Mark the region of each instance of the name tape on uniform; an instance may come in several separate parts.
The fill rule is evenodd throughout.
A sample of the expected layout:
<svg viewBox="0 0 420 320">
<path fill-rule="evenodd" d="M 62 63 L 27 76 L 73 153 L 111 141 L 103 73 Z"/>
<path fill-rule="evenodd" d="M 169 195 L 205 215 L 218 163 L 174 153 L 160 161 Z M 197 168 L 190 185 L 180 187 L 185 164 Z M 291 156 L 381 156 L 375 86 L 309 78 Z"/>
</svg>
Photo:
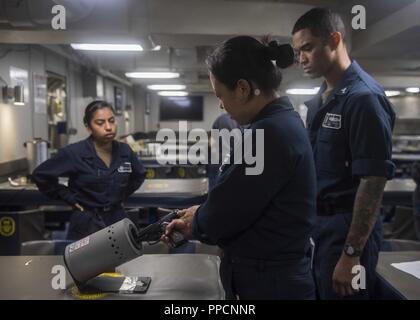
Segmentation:
<svg viewBox="0 0 420 320">
<path fill-rule="evenodd" d="M 323 122 L 322 127 L 334 129 L 339 130 L 337 129 L 341 129 L 341 115 L 337 114 L 327 113 L 325 117 Z"/>
<path fill-rule="evenodd" d="M 118 172 L 123 173 L 131 173 L 132 171 L 132 167 L 130 162 L 126 162 L 124 163 L 118 168 Z"/>
</svg>

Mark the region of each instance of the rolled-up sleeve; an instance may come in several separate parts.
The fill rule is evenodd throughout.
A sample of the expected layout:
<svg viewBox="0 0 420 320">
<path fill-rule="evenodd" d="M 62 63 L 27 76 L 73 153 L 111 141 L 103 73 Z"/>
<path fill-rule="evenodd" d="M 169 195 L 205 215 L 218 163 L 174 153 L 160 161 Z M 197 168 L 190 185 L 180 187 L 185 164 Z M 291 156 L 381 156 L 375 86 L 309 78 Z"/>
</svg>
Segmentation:
<svg viewBox="0 0 420 320">
<path fill-rule="evenodd" d="M 392 132 L 394 120 L 394 116 L 392 108 L 387 101 L 385 97 L 373 94 L 365 94 L 352 99 L 350 110 L 351 113 L 348 118 L 348 133 L 350 149 L 352 160 L 352 174 L 355 176 L 380 176 L 392 179 L 395 169 L 395 164 L 391 161 L 392 155 Z"/>
</svg>

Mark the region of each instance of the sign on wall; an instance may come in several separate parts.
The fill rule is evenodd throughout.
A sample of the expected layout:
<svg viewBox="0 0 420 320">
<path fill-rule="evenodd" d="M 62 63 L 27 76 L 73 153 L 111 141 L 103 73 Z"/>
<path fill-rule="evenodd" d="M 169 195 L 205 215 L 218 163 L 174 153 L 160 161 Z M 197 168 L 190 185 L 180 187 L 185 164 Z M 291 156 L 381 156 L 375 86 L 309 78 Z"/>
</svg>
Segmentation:
<svg viewBox="0 0 420 320">
<path fill-rule="evenodd" d="M 34 99 L 34 112 L 38 114 L 47 114 L 47 79 L 46 75 L 43 75 L 34 73 L 33 76 Z"/>
<path fill-rule="evenodd" d="M 122 88 L 115 86 L 114 89 L 114 104 L 115 114 L 118 115 L 122 115 L 124 110 L 123 107 L 123 92 Z"/>
</svg>

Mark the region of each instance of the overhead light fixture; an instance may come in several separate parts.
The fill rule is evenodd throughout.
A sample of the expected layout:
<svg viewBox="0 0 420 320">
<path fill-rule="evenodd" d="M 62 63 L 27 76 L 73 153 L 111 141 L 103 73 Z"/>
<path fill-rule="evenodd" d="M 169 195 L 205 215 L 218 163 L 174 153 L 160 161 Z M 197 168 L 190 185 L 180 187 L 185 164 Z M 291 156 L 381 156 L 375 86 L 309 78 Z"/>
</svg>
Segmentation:
<svg viewBox="0 0 420 320">
<path fill-rule="evenodd" d="M 124 74 L 126 75 L 125 76 L 129 78 L 134 78 L 153 79 L 166 79 L 179 78 L 180 74 L 179 73 L 171 72 L 128 72 Z"/>
<path fill-rule="evenodd" d="M 411 93 L 418 93 L 420 92 L 420 88 L 416 87 L 408 87 L 407 89 L 406 87 L 406 92 Z"/>
<path fill-rule="evenodd" d="M 143 49 L 141 45 L 137 44 L 91 44 L 83 43 L 85 44 L 80 44 L 72 43 L 71 47 L 76 50 L 80 50 L 101 51 L 143 51 Z"/>
<path fill-rule="evenodd" d="M 161 84 L 163 85 L 157 84 L 159 85 L 148 85 L 147 88 L 151 90 L 163 90 L 167 91 L 176 90 L 185 90 L 186 86 L 185 85 L 171 84 Z"/>
<path fill-rule="evenodd" d="M 187 96 L 188 94 L 188 92 L 182 91 L 160 91 L 159 90 L 158 95 L 163 96 Z"/>
<path fill-rule="evenodd" d="M 391 97 L 400 95 L 401 93 L 400 91 L 396 90 L 385 90 L 385 93 L 387 97 Z"/>
<path fill-rule="evenodd" d="M 294 95 L 315 95 L 319 91 L 320 87 L 315 87 L 311 89 L 296 88 L 288 89 L 286 91 L 287 94 Z"/>
</svg>

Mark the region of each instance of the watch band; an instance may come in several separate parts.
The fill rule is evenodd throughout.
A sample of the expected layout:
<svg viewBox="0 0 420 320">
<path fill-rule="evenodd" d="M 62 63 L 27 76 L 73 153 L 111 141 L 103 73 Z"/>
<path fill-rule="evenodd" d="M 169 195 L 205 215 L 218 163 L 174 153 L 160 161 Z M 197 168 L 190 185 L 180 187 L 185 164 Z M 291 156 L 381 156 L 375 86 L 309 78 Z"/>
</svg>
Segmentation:
<svg viewBox="0 0 420 320">
<path fill-rule="evenodd" d="M 344 248 L 343 250 L 346 255 L 350 257 L 360 257 L 362 253 L 362 250 L 359 250 L 355 248 L 355 247 L 350 244 L 345 244 Z"/>
</svg>

